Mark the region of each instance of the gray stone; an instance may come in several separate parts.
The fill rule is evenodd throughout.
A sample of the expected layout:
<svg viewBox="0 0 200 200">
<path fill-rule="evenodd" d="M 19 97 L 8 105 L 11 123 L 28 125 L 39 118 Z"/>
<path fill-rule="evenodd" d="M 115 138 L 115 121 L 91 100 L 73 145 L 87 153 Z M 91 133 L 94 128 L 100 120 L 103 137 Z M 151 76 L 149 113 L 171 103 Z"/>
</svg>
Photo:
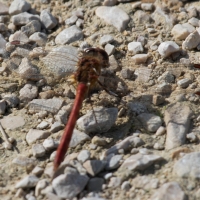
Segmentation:
<svg viewBox="0 0 200 200">
<path fill-rule="evenodd" d="M 36 197 L 40 195 L 42 189 L 46 188 L 48 185 L 48 181 L 45 179 L 41 179 L 43 180 L 39 180 L 36 186 L 35 191 L 35 195 Z"/>
<path fill-rule="evenodd" d="M 2 34 L 0 34 L 0 55 L 3 55 L 5 53 L 6 43 L 7 43 Z"/>
<path fill-rule="evenodd" d="M 200 41 L 200 36 L 197 30 L 189 34 L 185 40 L 182 44 L 182 48 L 186 50 L 191 50 L 195 48 L 199 45 Z"/>
<path fill-rule="evenodd" d="M 37 129 L 38 129 L 42 130 L 47 128 L 49 125 L 49 123 L 45 121 L 42 121 L 39 125 L 38 123 Z"/>
<path fill-rule="evenodd" d="M 118 168 L 120 166 L 120 162 L 122 158 L 122 155 L 115 155 L 111 157 L 107 162 L 107 163 L 105 167 L 106 170 L 112 170 Z"/>
<path fill-rule="evenodd" d="M 37 20 L 33 20 L 27 24 L 26 25 L 21 27 L 21 31 L 23 32 L 28 36 L 29 36 L 36 32 L 40 32 L 41 30 L 41 23 Z"/>
<path fill-rule="evenodd" d="M 173 200 L 186 200 L 187 198 L 187 197 L 183 190 L 182 190 L 177 182 L 169 182 L 164 184 L 151 196 L 150 200 L 160 199 Z"/>
<path fill-rule="evenodd" d="M 83 39 L 83 35 L 82 30 L 75 25 L 74 25 L 70 27 L 65 29 L 58 34 L 55 39 L 56 44 L 60 44 L 64 45 L 65 44 L 69 44 L 76 41 L 81 40 Z"/>
<path fill-rule="evenodd" d="M 4 118 L 0 120 L 1 123 L 3 128 L 5 129 L 9 129 L 12 130 L 16 129 L 25 125 L 25 121 L 23 117 L 21 116 L 13 116 L 7 115 L 9 116 L 2 117 Z"/>
<path fill-rule="evenodd" d="M 103 178 L 93 177 L 95 178 L 91 178 L 88 183 L 87 187 L 88 191 L 92 192 L 96 191 L 97 192 L 102 190 L 103 182 L 104 184 L 104 179 Z"/>
<path fill-rule="evenodd" d="M 28 107 L 29 111 L 38 112 L 43 111 L 47 111 L 51 113 L 56 114 L 62 106 L 62 105 L 64 101 L 62 99 L 56 98 L 52 98 L 54 99 L 35 99 L 30 102 Z"/>
<path fill-rule="evenodd" d="M 32 21 L 33 20 L 39 20 L 39 16 L 38 15 L 34 15 L 26 12 L 25 12 L 15 15 L 12 16 L 11 21 L 13 24 L 17 26 L 21 25 L 25 25 Z"/>
<path fill-rule="evenodd" d="M 118 110 L 117 108 L 109 108 L 97 107 L 99 108 L 94 108 L 94 112 L 92 111 L 90 111 L 85 115 L 81 117 L 77 120 L 77 124 L 80 130 L 82 130 L 87 133 L 93 133 L 91 132 L 102 133 L 108 131 L 112 126 L 115 122 L 117 118 Z M 97 120 L 98 125 L 97 127 L 96 122 Z M 95 116 L 94 118 L 94 114 L 95 113 Z"/>
<path fill-rule="evenodd" d="M 163 42 L 159 45 L 158 50 L 159 54 L 164 58 L 165 58 L 169 56 L 173 53 L 177 52 L 181 49 L 180 48 L 175 42 L 171 41 L 167 41 Z"/>
<path fill-rule="evenodd" d="M 71 17 L 65 20 L 65 24 L 70 25 L 71 25 L 75 24 L 78 19 L 79 18 L 75 15 L 72 15 Z"/>
<path fill-rule="evenodd" d="M 156 132 L 161 125 L 162 125 L 162 121 L 160 117 L 153 114 L 147 113 L 143 113 L 137 116 L 138 119 L 146 129 L 150 132 Z"/>
<path fill-rule="evenodd" d="M 42 10 L 40 16 L 41 21 L 45 27 L 46 29 L 50 30 L 54 28 L 57 24 L 58 23 L 55 17 L 50 13 L 48 9 L 44 10 Z"/>
<path fill-rule="evenodd" d="M 143 189 L 147 191 L 149 191 L 149 190 L 158 188 L 159 184 L 159 180 L 157 178 L 153 178 L 146 176 L 139 176 L 135 178 L 131 181 L 132 186 L 133 184 L 134 186 L 134 187 L 139 189 Z"/>
<path fill-rule="evenodd" d="M 114 39 L 112 35 L 103 35 L 100 39 L 99 43 L 101 43 L 99 44 L 103 46 L 114 41 Z"/>
<path fill-rule="evenodd" d="M 35 42 L 40 46 L 45 46 L 45 45 L 47 41 L 47 35 L 44 33 L 38 32 L 33 33 L 30 37 L 29 36 L 30 41 L 34 41 Z"/>
<path fill-rule="evenodd" d="M 52 133 L 55 133 L 63 129 L 65 127 L 60 123 L 62 122 L 57 121 L 53 123 L 50 130 Z"/>
<path fill-rule="evenodd" d="M 44 168 L 37 166 L 35 167 L 34 168 L 31 173 L 37 176 L 39 176 L 43 174 Z"/>
<path fill-rule="evenodd" d="M 172 88 L 171 84 L 163 82 L 163 83 L 157 85 L 156 90 L 155 88 L 156 93 L 161 94 L 170 94 L 172 92 Z"/>
<path fill-rule="evenodd" d="M 158 80 L 161 84 L 161 82 L 170 83 L 174 83 L 175 81 L 175 77 L 171 72 L 167 71 L 165 72 L 160 76 L 159 76 Z"/>
<path fill-rule="evenodd" d="M 173 171 L 174 175 L 175 175 L 182 178 L 190 178 L 194 179 L 199 180 L 200 176 L 199 165 L 200 167 L 200 152 L 193 152 L 185 155 L 177 161 L 176 162 L 174 166 Z"/>
<path fill-rule="evenodd" d="M 199 19 L 197 18 L 193 17 L 187 21 L 193 26 L 199 27 Z"/>
<path fill-rule="evenodd" d="M 33 145 L 32 146 L 32 150 L 33 156 L 37 157 L 35 158 L 43 157 L 44 156 L 46 152 L 44 147 L 42 146 L 44 145 L 39 144 L 35 144 Z"/>
<path fill-rule="evenodd" d="M 20 94 L 19 98 L 23 101 L 30 101 L 37 97 L 38 95 L 38 87 L 32 84 L 25 84 L 23 88 L 21 90 L 20 88 L 19 94 Z"/>
<path fill-rule="evenodd" d="M 120 168 L 126 170 L 131 170 L 129 171 L 136 170 L 143 170 L 147 168 L 154 163 L 158 161 L 163 160 L 163 158 L 161 156 L 152 154 L 146 155 L 144 155 L 140 153 L 133 155 L 127 158 L 121 166 Z"/>
<path fill-rule="evenodd" d="M 56 148 L 57 148 L 59 143 L 52 138 L 48 138 L 44 140 L 43 145 L 44 147 L 47 151 L 52 150 Z"/>
<path fill-rule="evenodd" d="M 0 15 L 7 15 L 9 11 L 9 9 L 6 5 L 1 2 L 0 3 Z"/>
<path fill-rule="evenodd" d="M 61 175 L 57 177 L 52 181 L 52 185 L 54 190 L 58 197 L 63 198 L 70 198 L 70 199 L 77 196 L 84 188 L 89 180 L 89 177 L 86 175 L 82 175 L 75 171 L 71 171 L 66 174 Z"/>
<path fill-rule="evenodd" d="M 134 54 L 134 55 L 140 53 L 142 53 L 144 50 L 142 45 L 141 42 L 132 42 L 128 44 L 128 50 Z"/>
<path fill-rule="evenodd" d="M 16 184 L 15 188 L 31 188 L 35 187 L 39 180 L 39 178 L 38 178 L 34 175 L 29 175 L 27 176 L 20 181 Z"/>
<path fill-rule="evenodd" d="M 192 114 L 191 108 L 187 106 L 180 102 L 177 102 L 177 103 L 170 105 L 165 111 L 164 117 L 165 123 L 167 127 L 167 134 L 165 146 L 166 149 L 172 149 L 174 148 L 182 145 L 185 144 L 186 136 L 187 133 L 189 129 L 190 125 L 191 122 L 190 117 Z"/>
<path fill-rule="evenodd" d="M 78 155 L 77 160 L 81 162 L 82 163 L 83 163 L 89 159 L 90 157 L 90 152 L 87 150 L 82 150 Z"/>
<path fill-rule="evenodd" d="M 12 33 L 9 38 L 9 39 L 10 42 L 15 41 L 19 41 L 23 43 L 21 44 L 25 44 L 29 42 L 28 36 L 24 33 L 21 31 L 15 31 L 13 35 Z M 17 48 L 14 50 L 18 52 L 15 53 L 21 53 L 22 51 L 22 47 L 21 49 L 20 47 L 20 52 L 17 51 L 19 48 Z M 22 55 L 18 54 L 23 57 L 28 56 L 28 54 L 26 55 L 27 54 Z M 24 48 L 25 52 L 29 53 L 29 50 L 25 50 Z M 11 47 L 13 46 L 9 43 L 5 45 L 8 46 L 6 45 L 10 45 Z M 9 48 L 8 50 L 7 47 L 6 48 L 9 52 Z"/>
<path fill-rule="evenodd" d="M 115 46 L 110 44 L 106 44 L 105 46 L 105 50 L 109 56 L 113 54 L 115 50 Z"/>
<path fill-rule="evenodd" d="M 59 121 L 63 124 L 66 124 L 67 122 L 68 117 L 72 109 L 73 104 L 68 104 L 67 106 L 63 106 L 61 109 L 54 118 L 55 118 L 55 120 Z"/>
<path fill-rule="evenodd" d="M 6 102 L 3 98 L 3 100 L 0 100 L 0 115 L 1 115 L 5 114 L 6 108 Z"/>
<path fill-rule="evenodd" d="M 50 134 L 50 132 L 46 131 L 39 130 L 35 129 L 30 129 L 26 136 L 26 141 L 27 141 L 29 145 L 37 141 L 37 140 L 46 139 Z"/>
<path fill-rule="evenodd" d="M 88 135 L 83 132 L 79 131 L 76 129 L 74 129 L 70 143 L 70 145 L 68 146 L 72 147 L 76 147 L 78 144 L 83 143 L 83 142 L 91 139 Z"/>
<path fill-rule="evenodd" d="M 192 84 L 192 80 L 187 78 L 183 78 L 185 79 L 180 79 L 177 83 L 177 85 L 181 87 L 182 88 L 187 88 L 188 87 L 191 82 Z"/>
<path fill-rule="evenodd" d="M 11 4 L 9 8 L 9 14 L 12 15 L 17 14 L 28 11 L 31 7 L 31 4 L 27 2 L 24 0 L 14 0 Z"/>
<path fill-rule="evenodd" d="M 140 145 L 138 143 L 138 137 L 137 137 L 133 135 L 134 136 L 130 136 L 126 138 L 120 142 L 116 144 L 109 149 L 105 152 L 105 155 L 108 155 L 112 153 L 114 154 L 119 153 L 117 152 L 121 149 L 125 150 L 125 151 L 134 147 L 136 147 L 136 143 L 137 143 L 137 147 L 141 145 L 144 144 L 143 140 L 139 138 L 140 142 Z"/>
<path fill-rule="evenodd" d="M 105 166 L 106 162 L 99 160 L 87 160 L 83 165 L 83 167 L 88 171 L 86 172 L 92 176 L 94 176 L 103 170 Z"/>
<path fill-rule="evenodd" d="M 28 168 L 30 166 L 35 166 L 37 164 L 37 160 L 34 158 L 29 158 L 23 155 L 17 155 L 17 157 L 12 160 L 12 163 L 15 165 L 22 167 Z"/>
<path fill-rule="evenodd" d="M 11 93 L 13 94 L 6 94 L 3 98 L 6 102 L 8 107 L 14 108 L 18 106 L 20 102 L 19 98 L 15 95 L 17 94 Z"/>
<path fill-rule="evenodd" d="M 97 16 L 104 20 L 109 24 L 112 25 L 117 28 L 117 30 L 121 32 L 125 30 L 127 26 L 130 19 L 128 15 L 122 10 L 118 7 L 117 6 L 109 7 L 105 6 L 101 6 L 97 8 L 95 12 Z M 117 19 L 119 20 L 116 20 Z"/>
</svg>

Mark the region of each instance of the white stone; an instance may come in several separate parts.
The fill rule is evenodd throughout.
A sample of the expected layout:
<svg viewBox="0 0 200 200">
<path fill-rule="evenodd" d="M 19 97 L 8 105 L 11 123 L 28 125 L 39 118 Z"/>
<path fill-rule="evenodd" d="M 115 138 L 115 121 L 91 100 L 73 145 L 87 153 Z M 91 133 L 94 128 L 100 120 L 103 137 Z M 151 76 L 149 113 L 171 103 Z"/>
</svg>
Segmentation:
<svg viewBox="0 0 200 200">
<path fill-rule="evenodd" d="M 189 34 L 185 40 L 182 44 L 183 49 L 187 50 L 191 50 L 197 47 L 200 43 L 200 36 L 197 30 L 193 32 L 194 33 Z"/>
<path fill-rule="evenodd" d="M 112 25 L 117 28 L 117 30 L 121 32 L 124 31 L 127 26 L 130 19 L 128 15 L 123 10 L 116 6 L 111 7 L 105 6 L 99 6 L 96 10 L 95 12 L 97 16 L 106 21 L 108 24 Z"/>
<path fill-rule="evenodd" d="M 82 163 L 83 163 L 90 158 L 90 152 L 87 150 L 82 150 L 79 154 L 77 158 L 79 162 L 80 161 Z"/>
<path fill-rule="evenodd" d="M 65 44 L 69 44 L 78 40 L 82 40 L 83 39 L 83 35 L 82 30 L 75 25 L 74 25 L 70 27 L 65 29 L 58 34 L 55 39 L 56 44 L 60 44 L 64 45 Z"/>
<path fill-rule="evenodd" d="M 44 10 L 42 10 L 40 16 L 41 21 L 45 27 L 46 29 L 50 30 L 54 28 L 57 24 L 57 21 L 55 17 L 50 13 L 48 9 Z"/>
<path fill-rule="evenodd" d="M 147 60 L 149 56 L 147 55 L 149 54 L 136 54 L 138 55 L 134 55 L 132 58 L 132 59 L 135 64 L 139 64 L 146 63 Z"/>
<path fill-rule="evenodd" d="M 185 27 L 184 27 L 180 24 L 176 24 L 173 28 L 171 32 L 172 34 L 176 39 L 183 40 L 190 34 L 189 30 Z"/>
<path fill-rule="evenodd" d="M 49 125 L 49 123 L 45 121 L 42 121 L 39 125 L 38 123 L 37 129 L 38 129 L 42 130 L 47 128 Z"/>
<path fill-rule="evenodd" d="M 43 180 L 39 180 L 36 186 L 35 191 L 35 195 L 36 197 L 40 195 L 41 191 L 42 190 L 47 187 L 48 183 L 49 182 L 45 179 L 41 179 Z"/>
<path fill-rule="evenodd" d="M 29 175 L 27 176 L 20 181 L 16 184 L 15 188 L 30 188 L 35 187 L 39 180 L 39 178 L 38 178 L 34 175 Z"/>
<path fill-rule="evenodd" d="M 43 145 L 44 147 L 47 151 L 57 148 L 59 143 L 57 142 L 52 138 L 48 138 L 44 140 Z"/>
<path fill-rule="evenodd" d="M 118 109 L 114 107 L 113 108 L 109 108 L 97 107 L 99 108 L 94 108 L 94 112 L 92 111 L 90 111 L 85 115 L 81 117 L 77 120 L 77 124 L 79 129 L 82 130 L 87 133 L 96 132 L 100 133 L 105 132 L 111 128 L 111 127 L 115 122 L 117 118 Z M 96 121 L 98 122 L 98 126 L 96 126 Z M 94 118 L 94 114 L 95 113 L 95 116 Z"/>
<path fill-rule="evenodd" d="M 84 189 L 86 185 L 89 180 L 89 177 L 85 175 L 82 175 L 77 172 L 73 171 L 68 171 L 67 174 L 63 174 L 57 177 L 52 181 L 52 185 L 54 190 L 58 197 L 66 199 L 66 198 L 71 199 L 74 197 L 75 197 Z"/>
<path fill-rule="evenodd" d="M 128 44 L 128 50 L 132 52 L 134 55 L 140 53 L 142 53 L 144 50 L 142 45 L 141 42 L 132 42 Z"/>
<path fill-rule="evenodd" d="M 21 88 L 19 92 L 20 96 L 19 96 L 21 100 L 28 101 L 29 101 L 37 97 L 38 94 L 38 90 L 37 86 L 36 86 L 32 84 L 27 84 L 22 88 Z"/>
<path fill-rule="evenodd" d="M 12 15 L 17 14 L 28 11 L 31 7 L 31 4 L 24 0 L 16 0 L 12 1 L 12 2 L 9 8 L 9 14 Z"/>
<path fill-rule="evenodd" d="M 46 152 L 44 148 L 41 144 L 35 144 L 33 145 L 32 146 L 33 157 L 34 155 L 37 159 L 39 157 L 43 157 L 44 156 Z"/>
<path fill-rule="evenodd" d="M 172 41 L 165 41 L 167 42 L 163 42 L 159 45 L 158 50 L 159 54 L 163 57 L 165 58 L 171 55 L 171 54 L 176 52 L 180 50 L 179 46 L 174 42 Z"/>
<path fill-rule="evenodd" d="M 46 131 L 39 130 L 35 129 L 30 129 L 26 136 L 26 141 L 27 141 L 29 145 L 37 141 L 37 140 L 46 139 L 50 134 L 50 132 Z"/>
</svg>

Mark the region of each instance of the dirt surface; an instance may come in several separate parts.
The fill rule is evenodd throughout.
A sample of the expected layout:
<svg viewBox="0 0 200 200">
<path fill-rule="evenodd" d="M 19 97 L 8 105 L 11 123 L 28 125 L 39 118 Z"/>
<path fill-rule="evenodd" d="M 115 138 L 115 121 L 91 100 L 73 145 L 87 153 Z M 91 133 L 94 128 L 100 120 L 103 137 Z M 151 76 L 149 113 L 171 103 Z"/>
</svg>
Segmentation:
<svg viewBox="0 0 200 200">
<path fill-rule="evenodd" d="M 128 25 L 124 31 L 120 32 L 113 26 L 107 23 L 95 15 L 95 11 L 99 5 L 101 7 L 103 1 L 79 1 L 75 0 L 71 1 L 59 1 L 51 0 L 50 3 L 44 4 L 39 1 L 30 1 L 32 10 L 30 12 L 39 14 L 44 9 L 49 8 L 51 13 L 58 21 L 58 25 L 51 30 L 45 30 L 48 38 L 45 48 L 50 49 L 60 45 L 55 45 L 55 37 L 66 27 L 65 20 L 71 16 L 73 11 L 81 7 L 84 11 L 84 20 L 82 31 L 84 35 L 84 39 L 73 42 L 69 45 L 79 48 L 85 40 L 89 46 L 105 48 L 99 44 L 100 38 L 104 35 L 111 35 L 115 38 L 112 44 L 115 48 L 114 56 L 118 65 L 117 69 L 113 69 L 113 65 L 103 71 L 101 79 L 105 87 L 119 95 L 119 97 L 115 97 L 107 93 L 99 87 L 92 91 L 91 98 L 92 103 L 84 102 L 79 116 L 85 115 L 87 111 L 92 109 L 91 104 L 95 107 L 100 106 L 109 108 L 114 107 L 118 108 L 118 117 L 115 123 L 110 130 L 105 133 L 92 133 L 88 135 L 92 138 L 95 136 L 105 139 L 108 143 L 103 146 L 97 145 L 97 149 L 91 149 L 90 145 L 92 141 L 87 141 L 69 149 L 68 154 L 77 153 L 85 149 L 89 150 L 91 154 L 90 159 L 100 159 L 103 152 L 134 133 L 139 132 L 144 144 L 136 149 L 140 149 L 144 148 L 164 158 L 160 163 L 154 163 L 149 167 L 143 170 L 136 170 L 130 173 L 116 169 L 111 171 L 115 177 L 120 177 L 122 181 L 131 181 L 138 176 L 147 176 L 151 179 L 155 178 L 159 179 L 159 186 L 153 189 L 136 188 L 131 184 L 130 190 L 125 190 L 121 189 L 121 183 L 118 187 L 108 186 L 109 182 L 107 179 L 104 184 L 105 188 L 98 192 L 99 196 L 106 199 L 151 199 L 157 188 L 166 183 L 172 181 L 178 182 L 186 196 L 191 200 L 200 198 L 199 191 L 199 181 L 188 178 L 183 178 L 174 176 L 173 171 L 174 164 L 181 157 L 180 153 L 199 152 L 199 101 L 199 97 L 196 92 L 199 88 L 200 78 L 200 72 L 193 64 L 199 64 L 199 53 L 197 48 L 190 50 L 183 50 L 181 45 L 183 41 L 175 39 L 168 28 L 166 22 L 161 23 L 137 23 L 135 14 L 136 10 L 131 7 L 134 2 L 119 3 L 117 6 L 128 14 L 130 18 Z M 9 124 L 3 126 L 8 136 L 14 138 L 13 148 L 11 151 L 3 148 L 4 138 L 1 139 L 0 160 L 0 198 L 5 200 L 14 199 L 31 199 L 28 194 L 36 199 L 54 199 L 48 195 L 42 194 L 35 197 L 35 187 L 20 190 L 15 188 L 17 183 L 24 177 L 31 173 L 34 166 L 33 164 L 22 167 L 13 163 L 13 159 L 21 155 L 25 156 L 29 158 L 33 158 L 32 145 L 27 145 L 26 136 L 30 129 L 36 129 L 38 124 L 44 120 L 49 122 L 56 121 L 54 114 L 49 113 L 43 118 L 38 117 L 37 113 L 31 113 L 25 104 L 21 104 L 13 108 L 8 106 L 6 112 L 1 115 L 1 119 L 12 116 L 22 116 L 24 120 L 24 125 L 10 130 Z M 180 94 L 186 98 L 183 104 L 189 107 L 193 113 L 191 116 L 191 122 L 189 127 L 187 133 L 196 132 L 196 141 L 190 142 L 187 138 L 183 145 L 170 150 L 165 149 L 166 134 L 158 136 L 154 133 L 149 132 L 138 119 L 138 113 L 130 109 L 128 103 L 139 102 L 147 108 L 148 112 L 160 117 L 162 121 L 162 125 L 166 128 L 165 119 L 165 111 L 168 105 L 179 101 Z M 16 74 L 8 70 L 4 73 L 0 73 L 0 91 L 2 100 L 6 94 L 15 93 L 18 97 L 20 89 L 28 82 L 22 79 Z M 166 13 L 174 19 L 173 26 L 177 23 L 185 23 L 190 19 L 189 14 L 185 17 L 180 14 L 180 7 L 186 9 L 192 6 L 199 8 L 197 18 L 200 16 L 200 3 L 196 1 L 189 2 L 186 4 L 181 3 L 180 1 L 176 4 L 171 1 L 164 1 L 160 4 L 166 9 Z M 133 54 L 128 49 L 128 43 L 138 40 L 139 36 L 145 37 L 147 41 L 143 53 L 148 54 L 148 59 L 145 63 L 137 65 L 132 59 Z M 174 41 L 180 46 L 180 50 L 163 59 L 157 50 L 154 50 L 149 47 L 155 42 L 157 46 L 161 43 L 167 41 Z M 66 105 L 73 102 L 73 98 L 66 97 L 63 93 L 67 84 L 66 79 L 62 80 L 50 85 L 51 89 L 55 92 L 56 96 L 64 100 Z M 175 80 L 171 84 L 171 91 L 165 89 L 160 93 L 156 93 L 159 82 L 159 78 L 167 71 L 174 75 Z M 50 156 L 53 151 L 48 151 L 44 156 L 35 159 L 38 166 L 45 168 L 47 164 L 51 163 Z M 178 80 L 189 77 L 192 81 L 186 88 L 182 88 L 177 85 Z M 86 198 L 94 194 L 86 189 L 72 200 Z M 7 42 L 11 34 L 21 28 L 16 26 L 16 30 L 9 29 L 2 33 Z M 165 99 L 161 104 L 157 105 L 152 103 L 157 94 L 161 96 Z M 59 140 L 63 133 L 63 128 L 50 136 L 54 139 Z M 124 160 L 130 156 L 131 150 L 122 154 Z M 39 179 L 52 179 L 43 172 Z M 189 59 L 190 63 L 188 64 L 181 63 L 181 58 Z M 149 33 L 146 27 L 154 27 L 155 33 Z M 7 27 L 11 19 L 11 15 L 5 15 L 8 19 L 5 23 Z M 164 148 L 158 149 L 154 148 L 154 143 L 158 143 Z M 92 40 L 90 36 L 97 33 L 97 39 Z M 9 6 L 12 1 L 0 1 Z M 39 87 L 39 92 L 44 91 L 44 87 L 49 85 L 43 87 Z M 137 74 L 138 67 L 143 71 Z M 160 6 L 159 0 L 154 6 Z M 147 11 L 146 14 L 150 14 L 154 11 Z M 35 143 L 41 143 L 45 140 L 40 140 Z M 16 192 L 21 192 L 21 196 Z"/>
</svg>

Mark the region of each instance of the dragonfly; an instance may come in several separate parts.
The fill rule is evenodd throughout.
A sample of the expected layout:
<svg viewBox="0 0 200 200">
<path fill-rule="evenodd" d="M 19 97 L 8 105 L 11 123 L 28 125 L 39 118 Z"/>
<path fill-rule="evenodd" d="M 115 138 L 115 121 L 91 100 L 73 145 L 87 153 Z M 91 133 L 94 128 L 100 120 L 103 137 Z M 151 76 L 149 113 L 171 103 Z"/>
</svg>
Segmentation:
<svg viewBox="0 0 200 200">
<path fill-rule="evenodd" d="M 109 58 L 107 53 L 103 49 L 99 48 L 90 48 L 86 48 L 83 53 L 82 51 L 82 56 L 79 58 L 76 57 L 76 51 L 70 53 L 65 51 L 65 52 L 58 51 L 50 52 L 49 53 L 46 58 L 42 58 L 44 63 L 53 65 L 52 56 L 55 60 L 59 56 L 59 62 L 66 62 L 68 65 L 68 69 L 69 70 L 65 71 L 66 68 L 55 69 L 55 65 L 53 70 L 57 70 L 57 74 L 62 75 L 63 77 L 63 73 L 68 74 L 73 73 L 68 78 L 68 82 L 76 88 L 76 95 L 72 109 L 62 137 L 59 145 L 57 151 L 56 156 L 54 162 L 54 170 L 56 171 L 63 160 L 68 149 L 71 139 L 73 131 L 75 127 L 76 123 L 83 101 L 89 94 L 89 92 L 95 88 L 98 83 L 103 88 L 110 94 L 115 96 L 119 96 L 105 88 L 99 80 L 99 76 L 101 75 L 101 70 L 109 66 Z M 35 49 L 35 52 L 26 51 L 28 45 L 23 43 L 19 41 L 12 41 L 7 47 L 7 51 L 15 47 L 15 51 L 14 51 L 9 55 L 12 59 L 7 62 L 9 69 L 21 75 L 21 77 L 31 80 L 39 80 L 43 78 L 43 76 L 37 72 L 36 68 L 24 69 L 27 67 L 21 66 L 17 66 L 18 60 L 18 56 L 25 54 L 30 59 L 38 56 L 39 55 L 46 55 L 47 51 L 43 51 L 43 49 Z M 75 62 L 77 67 L 75 72 L 72 73 L 74 65 L 75 65 Z M 20 48 L 21 45 L 24 48 Z"/>
</svg>

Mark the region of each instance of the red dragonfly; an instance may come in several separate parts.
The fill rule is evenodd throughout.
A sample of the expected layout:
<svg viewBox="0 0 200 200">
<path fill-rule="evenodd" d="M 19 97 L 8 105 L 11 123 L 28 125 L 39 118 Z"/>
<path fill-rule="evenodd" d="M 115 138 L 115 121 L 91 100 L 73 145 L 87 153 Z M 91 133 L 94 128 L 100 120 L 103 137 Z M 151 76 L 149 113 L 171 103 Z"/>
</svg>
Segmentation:
<svg viewBox="0 0 200 200">
<path fill-rule="evenodd" d="M 77 85 L 76 96 L 73 107 L 66 126 L 59 146 L 57 150 L 56 156 L 54 162 L 54 171 L 55 169 L 56 171 L 60 164 L 64 159 L 65 153 L 66 153 L 70 143 L 72 135 L 79 113 L 82 103 L 88 92 L 88 91 L 92 89 L 97 82 L 99 83 L 98 78 L 101 72 L 101 68 L 103 67 L 107 67 L 109 64 L 109 59 L 107 53 L 103 50 L 99 48 L 89 48 L 85 50 L 85 55 L 79 60 L 78 64 L 78 68 L 76 72 L 71 76 L 72 83 L 76 84 Z"/>
<path fill-rule="evenodd" d="M 83 54 L 79 60 L 78 58 L 78 62 L 76 57 L 72 58 L 70 61 L 67 58 L 70 55 L 64 55 L 64 52 L 53 52 L 54 56 L 60 56 L 60 60 L 69 61 L 76 62 L 77 68 L 76 72 L 71 75 L 68 80 L 76 87 L 76 95 L 73 107 L 66 126 L 59 146 L 57 150 L 56 156 L 54 162 L 54 170 L 56 170 L 64 159 L 65 153 L 67 152 L 74 128 L 76 124 L 76 121 L 78 117 L 81 106 L 83 101 L 90 91 L 94 88 L 97 83 L 103 87 L 103 86 L 98 79 L 101 73 L 101 69 L 109 66 L 109 58 L 107 54 L 103 49 L 97 48 L 88 48 L 84 50 Z M 38 73 L 30 72 L 24 75 L 31 79 L 40 79 L 41 77 Z M 23 43 L 20 41 L 11 41 L 11 49 L 13 44 L 15 46 L 19 46 Z M 18 49 L 18 53 L 11 53 L 11 57 L 24 53 L 22 49 Z M 13 60 L 10 65 L 13 69 L 13 64 L 17 61 Z M 111 94 L 117 96 L 113 93 L 112 93 L 105 88 L 104 88 L 107 92 Z M 22 73 L 24 69 L 19 69 L 18 73 Z M 45 59 L 46 62 L 50 62 L 49 57 Z M 35 54 L 41 53 L 37 49 Z M 23 45 L 27 47 L 27 44 Z M 52 52 L 49 53 L 52 54 Z M 32 55 L 33 58 L 33 52 Z"/>
</svg>

